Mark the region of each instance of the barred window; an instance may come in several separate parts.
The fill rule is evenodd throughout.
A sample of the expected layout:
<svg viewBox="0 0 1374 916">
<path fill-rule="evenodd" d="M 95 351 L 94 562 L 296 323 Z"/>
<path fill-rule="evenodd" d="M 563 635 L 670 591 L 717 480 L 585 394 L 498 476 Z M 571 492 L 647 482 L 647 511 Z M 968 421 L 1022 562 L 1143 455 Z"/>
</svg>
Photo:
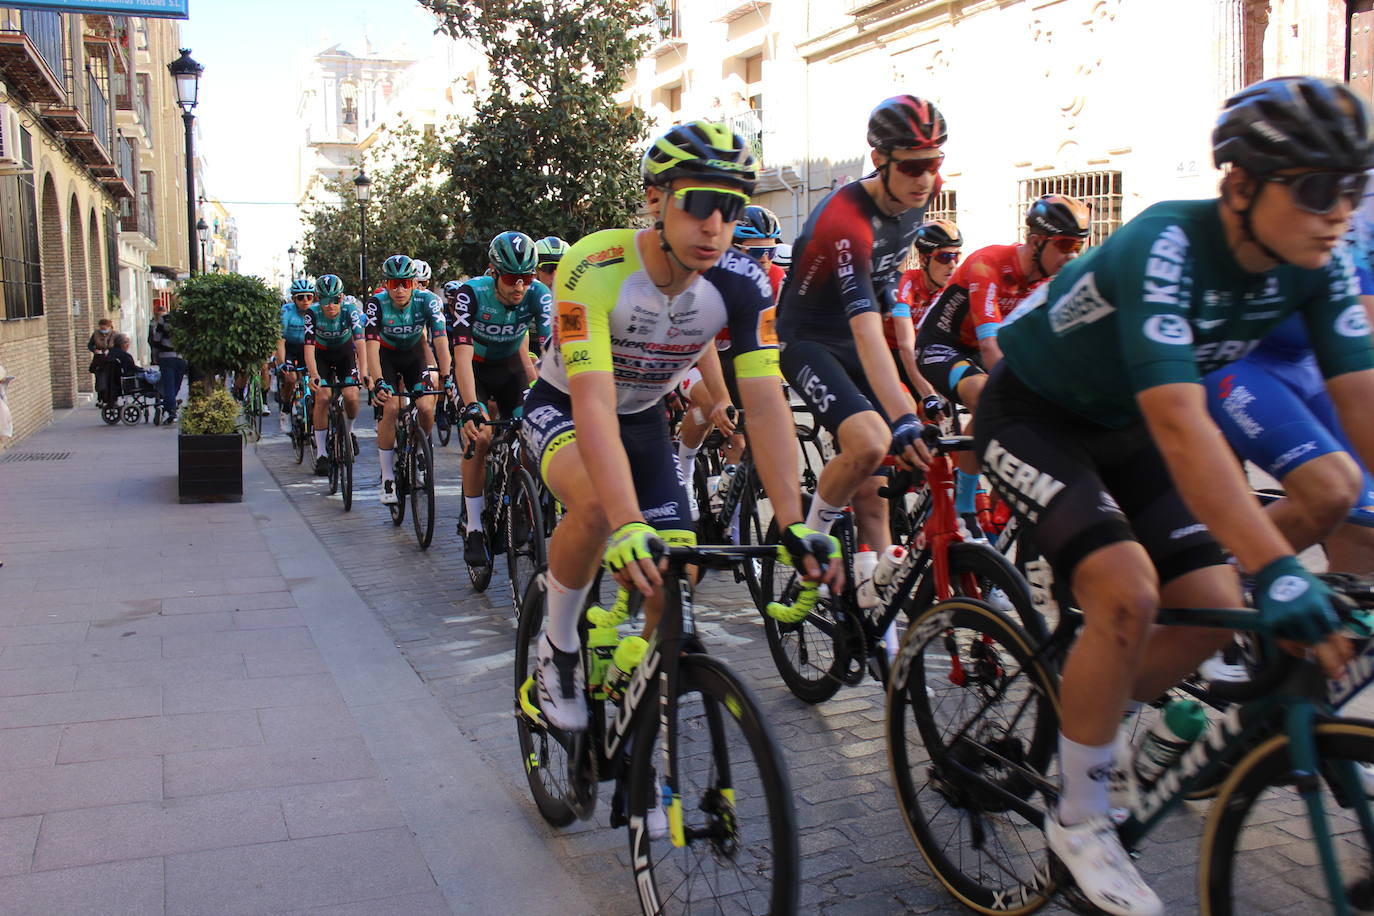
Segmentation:
<svg viewBox="0 0 1374 916">
<path fill-rule="evenodd" d="M 957 223 L 957 206 L 956 191 L 949 189 L 943 189 L 930 200 L 923 218 L 925 221 L 940 220 L 948 220 Z"/>
<path fill-rule="evenodd" d="M 36 198 L 33 168 L 32 137 L 29 131 L 21 128 L 19 132 L 19 146 L 20 158 L 25 171 L 17 175 L 0 178 L 0 285 L 3 295 L 5 319 L 21 319 L 41 316 L 44 312 L 41 277 Z"/>
<path fill-rule="evenodd" d="M 1122 173 L 1115 171 L 1098 171 L 1039 177 L 1018 182 L 1018 203 L 1015 217 L 1017 226 L 1023 237 L 1025 213 L 1031 203 L 1045 194 L 1060 194 L 1076 197 L 1091 208 L 1090 245 L 1098 245 L 1122 224 Z"/>
</svg>

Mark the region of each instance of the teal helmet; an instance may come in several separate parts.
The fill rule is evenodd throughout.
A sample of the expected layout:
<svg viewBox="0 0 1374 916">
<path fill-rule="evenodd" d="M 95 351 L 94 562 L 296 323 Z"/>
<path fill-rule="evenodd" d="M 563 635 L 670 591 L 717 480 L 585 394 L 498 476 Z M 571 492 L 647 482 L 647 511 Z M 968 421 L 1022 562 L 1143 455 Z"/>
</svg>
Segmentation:
<svg viewBox="0 0 1374 916">
<path fill-rule="evenodd" d="M 498 235 L 491 241 L 488 254 L 491 265 L 499 272 L 513 274 L 533 274 L 537 264 L 535 243 L 529 236 L 517 231 L 507 231 Z"/>
<path fill-rule="evenodd" d="M 343 294 L 344 288 L 341 280 L 337 275 L 327 274 L 318 278 L 315 284 L 315 294 L 322 304 L 329 304 L 339 299 Z"/>
<path fill-rule="evenodd" d="M 712 179 L 728 183 L 747 195 L 753 195 L 757 177 L 758 159 L 742 136 L 723 123 L 698 120 L 684 124 L 674 125 L 652 142 L 642 157 L 641 176 L 645 186 L 664 186 L 679 178 L 697 178 Z"/>
<path fill-rule="evenodd" d="M 298 277 L 292 281 L 290 288 L 290 294 L 292 297 L 302 294 L 315 294 L 315 285 L 311 280 L 306 277 Z"/>
<path fill-rule="evenodd" d="M 415 277 L 414 263 L 410 257 L 398 254 L 387 258 L 383 265 L 382 271 L 385 279 L 411 279 Z"/>
<path fill-rule="evenodd" d="M 540 267 L 549 264 L 555 264 L 559 263 L 568 250 L 569 246 L 567 242 L 558 237 L 550 236 L 538 240 L 535 244 L 537 262 Z"/>
</svg>

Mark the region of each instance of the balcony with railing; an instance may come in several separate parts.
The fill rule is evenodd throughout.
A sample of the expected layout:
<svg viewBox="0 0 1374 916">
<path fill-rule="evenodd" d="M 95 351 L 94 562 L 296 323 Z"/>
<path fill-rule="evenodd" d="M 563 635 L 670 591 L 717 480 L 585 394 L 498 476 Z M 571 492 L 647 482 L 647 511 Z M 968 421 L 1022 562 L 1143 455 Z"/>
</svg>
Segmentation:
<svg viewBox="0 0 1374 916">
<path fill-rule="evenodd" d="M 120 227 L 123 232 L 138 233 L 145 237 L 155 247 L 157 240 L 157 234 L 153 196 L 153 173 L 149 171 L 136 172 L 134 178 L 138 194 L 132 199 L 121 200 L 120 215 Z"/>
<path fill-rule="evenodd" d="M 677 0 L 653 0 L 650 6 L 651 21 L 650 26 L 655 41 L 648 51 L 648 56 L 656 58 L 675 50 L 685 47 L 686 43 L 683 36 L 681 17 L 678 8 Z"/>
<path fill-rule="evenodd" d="M 117 160 L 116 169 L 110 174 L 102 175 L 100 179 L 102 183 L 117 199 L 130 200 L 134 198 L 134 187 L 137 181 L 138 170 L 137 141 L 131 138 L 118 136 L 115 141 Z"/>
<path fill-rule="evenodd" d="M 0 76 L 6 84 L 16 88 L 32 102 L 44 104 L 59 104 L 66 100 L 65 70 L 66 48 L 62 15 L 56 12 L 32 10 L 4 9 L 0 11 Z"/>
<path fill-rule="evenodd" d="M 763 113 L 761 109 L 750 109 L 724 118 L 725 122 L 749 144 L 760 163 L 764 163 L 763 146 Z"/>
</svg>

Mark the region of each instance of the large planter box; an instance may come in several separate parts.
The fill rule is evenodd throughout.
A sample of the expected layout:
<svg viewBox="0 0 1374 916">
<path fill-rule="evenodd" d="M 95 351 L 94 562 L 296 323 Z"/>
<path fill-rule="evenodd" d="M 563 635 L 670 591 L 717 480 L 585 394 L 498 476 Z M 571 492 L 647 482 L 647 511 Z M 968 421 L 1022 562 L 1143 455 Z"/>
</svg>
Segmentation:
<svg viewBox="0 0 1374 916">
<path fill-rule="evenodd" d="M 188 435 L 180 434 L 178 438 L 179 503 L 208 502 L 241 502 L 243 490 L 243 440 L 240 434 Z"/>
</svg>

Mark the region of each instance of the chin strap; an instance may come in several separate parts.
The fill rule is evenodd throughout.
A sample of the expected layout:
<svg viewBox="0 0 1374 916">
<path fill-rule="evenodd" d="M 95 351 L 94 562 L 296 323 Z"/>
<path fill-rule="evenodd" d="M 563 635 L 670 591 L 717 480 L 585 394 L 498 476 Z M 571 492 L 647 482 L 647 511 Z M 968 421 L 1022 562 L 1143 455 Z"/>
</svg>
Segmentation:
<svg viewBox="0 0 1374 916">
<path fill-rule="evenodd" d="M 1248 241 L 1252 243 L 1267 257 L 1279 264 L 1286 264 L 1291 263 L 1258 238 L 1253 229 L 1251 217 L 1251 211 L 1259 193 L 1259 189 L 1263 187 L 1263 179 L 1256 179 L 1258 186 L 1249 206 L 1239 211 L 1242 234 L 1242 241 Z M 1229 207 L 1229 198 L 1227 202 Z"/>
<path fill-rule="evenodd" d="M 1043 266 L 1042 259 L 1043 250 L 1049 239 L 1043 236 L 1036 236 L 1039 240 L 1038 243 L 1032 242 L 1032 263 L 1034 268 L 1041 278 L 1048 278 L 1048 273 Z"/>
<path fill-rule="evenodd" d="M 656 220 L 654 227 L 659 237 L 660 248 L 680 267 L 689 274 L 696 271 L 684 263 L 676 254 L 667 240 L 663 220 Z M 671 276 L 667 284 L 654 284 L 659 288 L 664 288 L 671 285 L 673 281 Z"/>
<path fill-rule="evenodd" d="M 881 178 L 881 183 L 884 191 L 890 201 L 895 204 L 899 204 L 902 202 L 890 191 L 889 180 L 891 161 L 890 160 L 877 168 Z"/>
</svg>

